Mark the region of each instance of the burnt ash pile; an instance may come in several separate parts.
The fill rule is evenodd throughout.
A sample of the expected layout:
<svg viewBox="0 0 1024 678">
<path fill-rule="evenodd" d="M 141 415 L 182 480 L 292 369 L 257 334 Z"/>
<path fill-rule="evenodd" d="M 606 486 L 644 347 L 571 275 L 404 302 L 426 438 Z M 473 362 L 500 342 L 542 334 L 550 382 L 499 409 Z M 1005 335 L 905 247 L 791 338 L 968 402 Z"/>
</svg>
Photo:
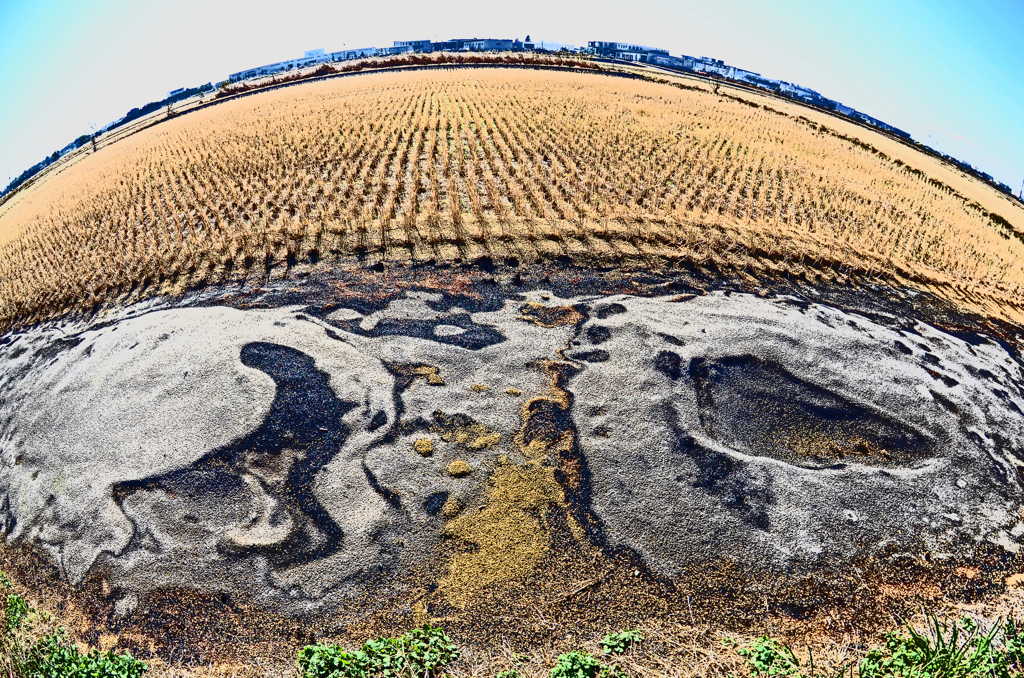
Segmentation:
<svg viewBox="0 0 1024 678">
<path fill-rule="evenodd" d="M 624 562 L 667 599 L 692 588 L 692 574 L 704 567 L 748 583 L 754 575 L 782 582 L 842 578 L 871 561 L 882 571 L 901 560 L 977 565 L 1001 576 L 1015 567 L 1024 523 L 1024 378 L 1015 328 L 961 316 L 919 298 L 854 290 L 770 290 L 702 289 L 700 282 L 543 273 L 534 280 L 492 267 L 487 273 L 452 275 L 414 284 L 384 274 L 375 281 L 309 280 L 240 291 L 211 290 L 189 299 L 128 308 L 105 317 L 51 324 L 6 336 L 0 349 L 0 486 L 5 543 L 43 554 L 72 589 L 100 580 L 114 619 L 129 620 L 164 590 L 186 590 L 291 618 L 311 618 L 341 609 L 348 615 L 473 614 L 474 601 L 529 590 L 560 559 L 586 561 L 598 588 Z"/>
</svg>

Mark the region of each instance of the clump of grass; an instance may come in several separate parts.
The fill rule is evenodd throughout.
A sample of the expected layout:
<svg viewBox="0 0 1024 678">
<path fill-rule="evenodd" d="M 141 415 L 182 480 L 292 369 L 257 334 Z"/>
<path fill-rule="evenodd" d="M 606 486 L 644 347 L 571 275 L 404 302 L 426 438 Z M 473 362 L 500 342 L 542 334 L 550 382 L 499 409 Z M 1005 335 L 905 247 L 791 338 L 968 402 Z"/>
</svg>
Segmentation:
<svg viewBox="0 0 1024 678">
<path fill-rule="evenodd" d="M 918 676 L 960 677 L 985 676 L 1004 678 L 1019 674 L 1024 665 L 1024 639 L 1019 635 L 1016 623 L 1012 618 L 1004 623 L 995 623 L 986 631 L 968 617 L 949 623 L 941 621 L 934 615 L 929 615 L 927 632 L 921 633 L 908 624 L 904 633 L 894 632 L 887 634 L 884 646 L 868 653 L 858 667 L 859 678 L 912 678 Z"/>
<path fill-rule="evenodd" d="M 148 669 L 147 663 L 134 658 L 129 654 L 102 653 L 95 648 L 84 654 L 69 639 L 65 630 L 59 627 L 53 628 L 52 620 L 47 613 L 37 611 L 19 594 L 14 591 L 10 580 L 5 573 L 0 573 L 0 595 L 5 596 L 4 624 L 0 638 L 0 674 L 8 678 L 140 678 Z"/>
<path fill-rule="evenodd" d="M 815 666 L 813 653 L 808 650 L 808 661 L 804 664 L 790 646 L 774 638 L 761 637 L 738 649 L 737 653 L 744 659 L 752 677 L 769 676 L 803 678 L 839 678 L 847 674 L 861 678 L 1008 678 L 1021 675 L 1024 664 L 1024 640 L 1013 618 L 995 622 L 985 630 L 969 617 L 945 622 L 932 613 L 925 617 L 927 630 L 922 632 L 907 623 L 903 629 L 886 634 L 884 644 L 867 652 L 859 661 L 849 661 L 826 670 Z"/>
<path fill-rule="evenodd" d="M 360 650 L 350 652 L 337 645 L 318 644 L 304 647 L 298 652 L 298 667 L 302 678 L 430 678 L 441 675 L 448 664 L 458 658 L 460 652 L 440 628 L 425 625 L 412 630 L 397 638 L 380 638 L 366 642 Z"/>
</svg>

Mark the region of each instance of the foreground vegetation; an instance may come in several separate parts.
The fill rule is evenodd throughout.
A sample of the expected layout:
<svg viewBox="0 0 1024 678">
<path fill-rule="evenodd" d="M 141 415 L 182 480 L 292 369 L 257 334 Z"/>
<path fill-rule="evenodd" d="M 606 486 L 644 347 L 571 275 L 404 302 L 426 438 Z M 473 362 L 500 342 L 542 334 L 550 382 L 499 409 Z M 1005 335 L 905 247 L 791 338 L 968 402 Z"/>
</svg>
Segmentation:
<svg viewBox="0 0 1024 678">
<path fill-rule="evenodd" d="M 582 647 L 538 662 L 536 656 L 512 654 L 504 668 L 490 674 L 471 673 L 504 678 L 624 678 L 628 676 L 703 675 L 798 678 L 1009 678 L 1024 674 L 1024 635 L 1012 616 L 985 624 L 968 617 L 944 619 L 928 614 L 922 629 L 908 624 L 885 635 L 883 644 L 872 647 L 850 646 L 845 653 L 816 659 L 812 648 L 795 649 L 777 638 L 765 636 L 744 641 L 719 635 L 718 648 L 705 648 L 682 653 L 661 646 L 648 651 L 646 634 L 634 628 L 608 634 L 589 650 Z M 6 678 L 142 678 L 150 666 L 128 654 L 92 650 L 83 654 L 48 613 L 36 610 L 12 588 L 10 580 L 0 572 L 0 600 L 4 604 L 0 620 L 0 674 Z M 395 638 L 381 637 L 365 642 L 360 649 L 351 651 L 337 644 L 319 643 L 300 648 L 292 675 L 296 678 L 434 678 L 465 673 L 451 666 L 461 658 L 460 650 L 440 628 L 426 624 Z M 222 675 L 218 673 L 164 673 L 157 669 L 156 675 Z"/>
<path fill-rule="evenodd" d="M 771 676 L 795 678 L 908 678 L 1008 678 L 1019 675 L 1024 667 L 1024 639 L 1013 619 L 997 622 L 985 630 L 969 617 L 947 622 L 930 615 L 924 632 L 909 625 L 886 635 L 884 644 L 856 657 L 837 662 L 815 663 L 813 651 L 807 650 L 801 656 L 791 647 L 775 638 L 762 637 L 742 645 L 727 639 L 724 645 L 733 647 L 736 655 L 743 660 L 738 672 L 756 678 Z M 383 638 L 367 642 L 360 651 L 348 652 L 338 646 L 321 644 L 303 648 L 299 653 L 298 667 L 301 678 L 426 678 L 443 674 L 448 664 L 459 657 L 459 651 L 441 629 L 426 625 L 395 639 Z M 608 634 L 599 643 L 599 654 L 576 650 L 559 655 L 546 675 L 550 678 L 619 678 L 648 672 L 627 669 L 622 660 L 646 638 L 640 631 L 626 630 Z M 494 678 L 526 678 L 527 672 L 522 666 L 527 658 L 521 657 L 509 668 L 496 674 Z"/>
<path fill-rule="evenodd" d="M 790 647 L 775 639 L 763 637 L 736 651 L 745 659 L 752 676 L 791 676 L 795 678 L 838 678 L 846 674 L 863 678 L 958 678 L 979 677 L 1006 678 L 1020 674 L 1024 667 L 1024 639 L 1012 618 L 983 629 L 969 617 L 949 622 L 941 621 L 936 615 L 927 617 L 928 628 L 924 633 L 907 624 L 903 630 L 886 633 L 884 646 L 870 650 L 859 661 L 853 660 L 825 669 L 815 666 L 812 652 L 803 662 Z"/>
<path fill-rule="evenodd" d="M 130 654 L 100 653 L 96 648 L 84 654 L 69 640 L 66 631 L 54 624 L 54 620 L 45 612 L 38 612 L 20 595 L 14 592 L 6 574 L 0 573 L 0 598 L 3 602 L 3 617 L 0 632 L 0 674 L 8 678 L 140 678 L 147 670 L 147 664 L 134 658 Z"/>
<path fill-rule="evenodd" d="M 331 258 L 400 261 L 471 261 L 480 256 L 535 261 L 566 256 L 579 263 L 661 267 L 684 261 L 732 272 L 833 278 L 855 273 L 954 288 L 969 286 L 998 300 L 1019 304 L 1024 283 L 1024 242 L 1007 220 L 924 172 L 857 139 L 785 110 L 687 85 L 575 72 L 466 68 L 372 74 L 320 81 L 238 98 L 151 127 L 91 155 L 9 201 L 0 212 L 0 326 L 86 307 L 131 292 L 180 289 L 239 276 L 264 275 L 270 266 Z"/>
</svg>

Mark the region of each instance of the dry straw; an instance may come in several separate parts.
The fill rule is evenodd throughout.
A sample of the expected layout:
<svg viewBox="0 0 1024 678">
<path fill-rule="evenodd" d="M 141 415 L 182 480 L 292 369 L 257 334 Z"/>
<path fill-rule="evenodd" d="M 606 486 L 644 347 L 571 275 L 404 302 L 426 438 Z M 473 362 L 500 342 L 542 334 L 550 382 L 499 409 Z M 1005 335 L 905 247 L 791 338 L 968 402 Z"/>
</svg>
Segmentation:
<svg viewBox="0 0 1024 678">
<path fill-rule="evenodd" d="M 803 275 L 818 280 L 863 275 L 912 284 L 1017 319 L 1024 275 L 1024 242 L 1005 219 L 911 166 L 786 111 L 667 84 L 575 72 L 461 68 L 372 74 L 315 82 L 235 99 L 156 125 L 85 158 L 17 198 L 0 215 L 0 325 L 30 320 L 107 301 L 265 272 L 268 266 L 314 260 L 465 260 L 484 255 L 532 261 L 565 255 L 578 262 L 660 268 L 686 261 L 741 275 Z"/>
</svg>

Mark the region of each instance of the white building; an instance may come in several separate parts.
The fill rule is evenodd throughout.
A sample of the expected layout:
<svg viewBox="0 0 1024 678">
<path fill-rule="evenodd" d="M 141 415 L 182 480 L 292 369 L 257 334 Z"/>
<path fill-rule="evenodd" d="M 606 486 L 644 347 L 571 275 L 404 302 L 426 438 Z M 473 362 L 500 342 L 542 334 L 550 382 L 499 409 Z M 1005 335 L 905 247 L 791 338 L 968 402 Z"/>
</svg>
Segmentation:
<svg viewBox="0 0 1024 678">
<path fill-rule="evenodd" d="M 789 96 L 807 101 L 811 101 L 821 97 L 816 91 L 805 87 L 791 83 L 779 81 L 779 91 L 784 94 Z"/>
<path fill-rule="evenodd" d="M 735 79 L 735 68 L 726 64 L 721 60 L 717 60 L 704 56 L 694 59 L 693 71 L 701 72 L 711 74 L 716 74 L 724 78 L 731 79 Z"/>
</svg>

